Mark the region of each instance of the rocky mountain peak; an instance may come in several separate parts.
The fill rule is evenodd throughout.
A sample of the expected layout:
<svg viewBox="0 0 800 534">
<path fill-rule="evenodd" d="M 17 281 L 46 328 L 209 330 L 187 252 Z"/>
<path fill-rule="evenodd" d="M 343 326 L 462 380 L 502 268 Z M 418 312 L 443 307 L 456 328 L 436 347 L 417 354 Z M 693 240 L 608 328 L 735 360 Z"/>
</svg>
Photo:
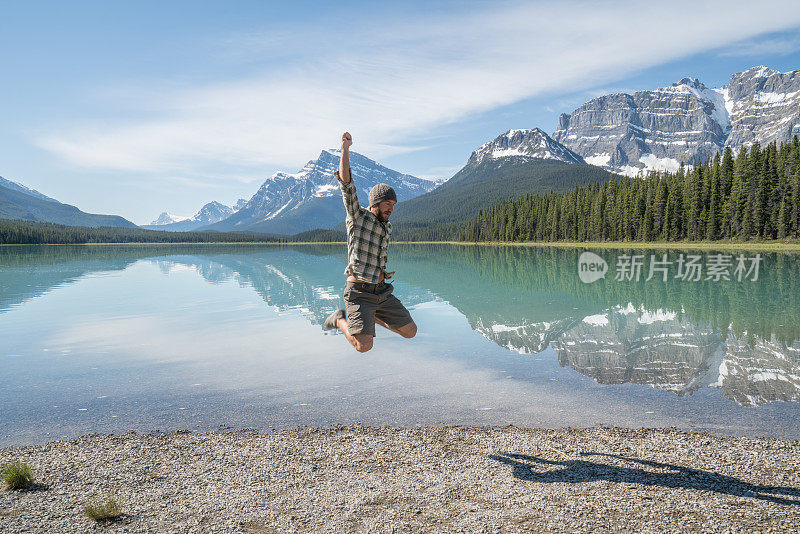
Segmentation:
<svg viewBox="0 0 800 534">
<path fill-rule="evenodd" d="M 666 87 L 627 94 L 623 93 L 602 96 L 591 100 L 569 114 L 562 114 L 553 138 L 581 156 L 588 162 L 616 172 L 632 175 L 651 171 L 676 170 L 681 163 L 688 165 L 712 157 L 729 146 L 735 150 L 756 142 L 789 142 L 795 134 L 800 134 L 800 70 L 784 74 L 761 65 L 733 75 L 726 87 L 710 89 L 697 78 L 687 77 Z"/>
<path fill-rule="evenodd" d="M 701 90 L 707 89 L 706 87 L 699 79 L 690 77 L 684 77 L 678 82 L 672 84 L 673 87 L 685 86 L 696 89 Z"/>
<path fill-rule="evenodd" d="M 725 90 L 730 112 L 732 130 L 725 143 L 735 149 L 745 146 L 750 146 L 757 140 L 763 144 L 774 141 L 779 143 L 791 141 L 793 136 L 800 134 L 800 70 L 784 73 L 762 66 L 758 66 L 732 76 Z"/>
<path fill-rule="evenodd" d="M 744 76 L 744 77 L 759 78 L 767 77 L 777 73 L 778 74 L 783 74 L 780 72 L 770 68 L 763 65 L 759 66 L 751 67 L 752 68 L 737 74 Z"/>
<path fill-rule="evenodd" d="M 551 159 L 568 163 L 584 163 L 583 158 L 553 139 L 538 127 L 531 129 L 512 129 L 507 131 L 491 141 L 484 144 L 474 151 L 469 158 L 469 164 L 478 164 L 487 159 L 496 159 L 511 156 L 523 156 L 542 159 Z"/>
<path fill-rule="evenodd" d="M 214 230 L 246 230 L 291 234 L 318 228 L 330 228 L 344 220 L 344 210 L 339 186 L 334 176 L 340 160 L 340 150 L 328 148 L 322 150 L 317 158 L 309 161 L 297 172 L 277 172 L 265 180 L 258 190 L 244 206 L 230 217 L 213 226 Z M 422 179 L 390 169 L 359 153 L 350 151 L 350 163 L 359 198 L 363 204 L 368 197 L 369 190 L 378 183 L 387 183 L 395 189 L 399 201 L 408 200 L 431 190 L 442 182 Z"/>
<path fill-rule="evenodd" d="M 209 224 L 217 222 L 226 218 L 233 213 L 233 209 L 215 200 L 204 205 L 191 219 L 192 220 L 202 224 Z"/>
</svg>

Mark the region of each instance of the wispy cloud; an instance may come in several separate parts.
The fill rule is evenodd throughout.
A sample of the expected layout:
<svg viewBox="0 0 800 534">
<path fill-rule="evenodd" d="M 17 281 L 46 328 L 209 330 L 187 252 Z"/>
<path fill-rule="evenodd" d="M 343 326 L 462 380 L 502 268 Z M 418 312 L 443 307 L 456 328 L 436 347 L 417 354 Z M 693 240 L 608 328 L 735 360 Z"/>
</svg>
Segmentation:
<svg viewBox="0 0 800 534">
<path fill-rule="evenodd" d="M 800 33 L 790 35 L 775 36 L 761 39 L 751 39 L 731 45 L 718 53 L 720 57 L 748 57 L 764 55 L 787 55 L 795 52 L 800 51 Z"/>
<path fill-rule="evenodd" d="M 282 30 L 280 34 L 245 35 L 221 48 L 242 58 L 254 57 L 251 73 L 204 86 L 183 87 L 170 81 L 154 103 L 151 91 L 144 91 L 138 103 L 150 118 L 139 121 L 107 120 L 107 127 L 80 125 L 39 137 L 36 143 L 74 164 L 91 168 L 176 173 L 207 173 L 209 168 L 237 170 L 277 166 L 293 169 L 336 142 L 343 128 L 352 131 L 359 151 L 380 158 L 420 148 L 421 139 L 437 127 L 537 95 L 565 90 L 573 93 L 606 84 L 644 68 L 760 35 L 800 26 L 800 10 L 793 9 L 793 2 L 764 1 L 756 11 L 748 1 L 702 2 L 678 1 L 658 11 L 658 27 L 669 31 L 653 31 L 653 15 L 638 2 L 588 3 L 486 4 L 457 13 L 418 20 L 361 20 L 354 28 L 335 33 L 321 21 L 318 26 Z"/>
</svg>

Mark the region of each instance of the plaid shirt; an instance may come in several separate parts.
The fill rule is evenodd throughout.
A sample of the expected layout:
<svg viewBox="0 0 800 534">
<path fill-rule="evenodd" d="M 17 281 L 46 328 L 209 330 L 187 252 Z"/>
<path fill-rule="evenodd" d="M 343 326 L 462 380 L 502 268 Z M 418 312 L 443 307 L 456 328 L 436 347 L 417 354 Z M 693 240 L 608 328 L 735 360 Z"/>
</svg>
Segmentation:
<svg viewBox="0 0 800 534">
<path fill-rule="evenodd" d="M 394 273 L 385 272 L 389 239 L 392 231 L 390 222 L 382 223 L 371 211 L 360 206 L 357 196 L 356 188 L 352 179 L 352 171 L 350 171 L 350 181 L 345 183 L 341 180 L 337 169 L 334 173 L 340 185 L 347 214 L 346 219 L 348 250 L 348 264 L 343 274 L 354 276 L 360 280 L 371 283 L 378 283 L 381 270 L 386 278 L 390 278 Z"/>
</svg>

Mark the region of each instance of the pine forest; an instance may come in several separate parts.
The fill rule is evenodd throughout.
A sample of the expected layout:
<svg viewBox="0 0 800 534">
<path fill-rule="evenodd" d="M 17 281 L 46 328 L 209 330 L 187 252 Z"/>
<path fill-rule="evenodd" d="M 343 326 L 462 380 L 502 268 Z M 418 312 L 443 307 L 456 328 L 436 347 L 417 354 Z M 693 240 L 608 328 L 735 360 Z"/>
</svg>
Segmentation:
<svg viewBox="0 0 800 534">
<path fill-rule="evenodd" d="M 632 178 L 616 176 L 605 182 L 575 187 L 569 191 L 526 196 L 496 204 L 483 211 L 459 233 L 460 240 L 469 242 L 490 241 L 691 241 L 796 239 L 800 233 L 800 143 L 796 135 L 792 142 L 778 147 L 774 142 L 763 148 L 757 143 L 734 154 L 729 147 L 720 155 L 686 169 L 682 166 L 677 172 L 652 173 L 645 177 Z"/>
</svg>

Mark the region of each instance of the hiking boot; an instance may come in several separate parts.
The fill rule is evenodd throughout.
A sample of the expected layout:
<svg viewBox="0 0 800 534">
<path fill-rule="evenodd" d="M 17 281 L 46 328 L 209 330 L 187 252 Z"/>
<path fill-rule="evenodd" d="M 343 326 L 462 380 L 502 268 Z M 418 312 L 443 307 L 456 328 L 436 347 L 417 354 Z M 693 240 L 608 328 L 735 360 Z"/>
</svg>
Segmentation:
<svg viewBox="0 0 800 534">
<path fill-rule="evenodd" d="M 330 314 L 325 321 L 324 326 L 327 329 L 334 329 L 338 328 L 337 323 L 340 318 L 345 318 L 345 309 L 339 309 Z"/>
</svg>

